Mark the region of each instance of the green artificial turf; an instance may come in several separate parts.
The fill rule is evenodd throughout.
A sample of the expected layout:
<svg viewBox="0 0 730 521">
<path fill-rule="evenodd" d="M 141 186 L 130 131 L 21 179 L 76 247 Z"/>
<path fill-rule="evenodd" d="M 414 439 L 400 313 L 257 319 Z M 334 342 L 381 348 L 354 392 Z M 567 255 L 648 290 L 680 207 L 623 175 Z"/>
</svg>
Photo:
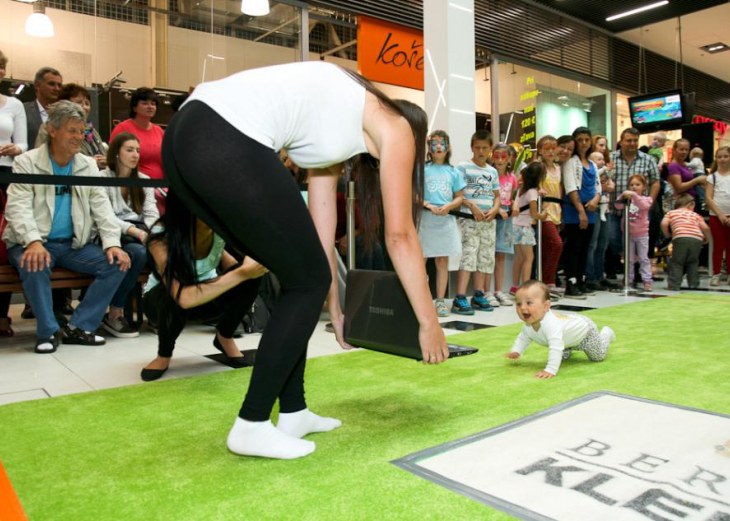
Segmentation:
<svg viewBox="0 0 730 521">
<path fill-rule="evenodd" d="M 594 391 L 608 390 L 730 414 L 730 386 L 727 374 L 729 297 L 682 295 L 587 312 L 600 326 L 610 325 L 618 335 L 604 363 L 590 363 L 581 352 L 565 362 L 558 377 L 544 382 L 532 376 L 545 366 L 547 349 L 533 345 L 516 363 L 504 357 L 519 330 L 519 325 L 491 328 L 450 338 L 482 349 L 478 354 L 430 367 L 408 360 L 366 351 L 309 360 L 307 371 L 308 402 L 313 411 L 343 419 L 344 426 L 336 431 L 308 437 L 318 444 L 315 454 L 293 462 L 236 457 L 227 451 L 224 440 L 236 415 L 250 375 L 248 369 L 15 404 L 0 407 L 0 456 L 30 520 L 250 520 L 511 519 L 506 515 L 395 467 L 390 461 L 420 450 L 485 430 Z"/>
</svg>

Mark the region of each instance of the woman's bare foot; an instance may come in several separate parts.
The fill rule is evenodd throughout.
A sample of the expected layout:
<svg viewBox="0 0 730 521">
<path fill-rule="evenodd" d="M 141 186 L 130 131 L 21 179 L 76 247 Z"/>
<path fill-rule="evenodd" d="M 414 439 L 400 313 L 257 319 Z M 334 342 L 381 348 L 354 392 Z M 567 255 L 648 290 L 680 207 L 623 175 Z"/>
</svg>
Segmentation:
<svg viewBox="0 0 730 521">
<path fill-rule="evenodd" d="M 225 352 L 226 356 L 230 358 L 240 358 L 244 356 L 240 351 L 235 342 L 234 338 L 226 338 L 221 335 L 220 332 L 216 332 L 217 339 Z"/>
<path fill-rule="evenodd" d="M 158 356 L 143 369 L 156 370 L 166 370 L 169 366 L 171 358 L 169 357 L 162 357 Z"/>
</svg>

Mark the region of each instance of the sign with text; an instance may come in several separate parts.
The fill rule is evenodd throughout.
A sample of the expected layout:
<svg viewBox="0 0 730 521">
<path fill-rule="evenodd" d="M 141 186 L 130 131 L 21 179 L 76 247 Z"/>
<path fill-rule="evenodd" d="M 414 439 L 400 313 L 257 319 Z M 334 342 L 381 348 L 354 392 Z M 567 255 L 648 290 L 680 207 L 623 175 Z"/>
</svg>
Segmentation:
<svg viewBox="0 0 730 521">
<path fill-rule="evenodd" d="M 525 103 L 522 110 L 522 114 L 518 114 L 514 121 L 518 128 L 516 133 L 518 142 L 526 149 L 523 161 L 529 163 L 533 155 L 532 150 L 536 148 L 536 100 L 540 92 L 536 84 L 533 76 L 528 76 L 526 80 L 525 90 L 520 96 L 520 101 Z"/>
<path fill-rule="evenodd" d="M 602 392 L 586 396 L 468 438 L 423 451 L 394 462 L 398 466 L 521 519 L 575 521 L 604 519 L 614 521 L 730 521 L 730 416 L 622 395 Z"/>
<path fill-rule="evenodd" d="M 361 74 L 370 80 L 395 85 L 422 90 L 424 89 L 424 54 L 423 35 L 420 31 L 373 18 L 360 15 L 358 19 L 358 67 Z"/>
</svg>

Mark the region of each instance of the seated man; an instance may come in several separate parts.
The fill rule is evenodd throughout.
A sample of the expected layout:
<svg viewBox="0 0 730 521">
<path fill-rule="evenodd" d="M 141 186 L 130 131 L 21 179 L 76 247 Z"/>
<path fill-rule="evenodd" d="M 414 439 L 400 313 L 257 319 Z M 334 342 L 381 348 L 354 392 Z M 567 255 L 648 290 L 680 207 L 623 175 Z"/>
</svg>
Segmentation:
<svg viewBox="0 0 730 521">
<path fill-rule="evenodd" d="M 59 344 L 102 345 L 106 340 L 92 333 L 98 328 L 112 297 L 129 267 L 129 257 L 120 247 L 120 232 L 108 197 L 103 187 L 29 184 L 13 184 L 8 189 L 6 212 L 7 226 L 2 239 L 7 243 L 9 262 L 18 269 L 26 296 L 37 319 L 37 334 L 36 353 L 54 353 Z M 49 107 L 47 125 L 49 143 L 15 158 L 13 173 L 76 176 L 99 176 L 96 161 L 79 153 L 86 125 L 86 115 L 81 107 L 69 101 L 60 101 Z M 75 310 L 67 326 L 61 328 L 54 317 L 51 293 L 51 271 L 55 265 L 96 277 L 82 301 Z M 103 247 L 89 243 L 93 224 L 97 226 Z"/>
</svg>

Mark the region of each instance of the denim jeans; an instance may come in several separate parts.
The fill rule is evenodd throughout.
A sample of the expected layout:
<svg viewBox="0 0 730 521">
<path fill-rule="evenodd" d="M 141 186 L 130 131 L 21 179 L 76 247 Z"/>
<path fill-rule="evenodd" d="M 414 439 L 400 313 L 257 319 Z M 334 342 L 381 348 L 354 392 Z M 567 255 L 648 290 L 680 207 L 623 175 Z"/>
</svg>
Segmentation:
<svg viewBox="0 0 730 521">
<path fill-rule="evenodd" d="M 615 255 L 622 255 L 624 247 L 623 240 L 623 235 L 621 229 L 621 217 L 608 213 L 607 216 L 607 220 L 609 231 L 609 236 L 608 243 L 610 252 Z"/>
<path fill-rule="evenodd" d="M 604 261 L 609 239 L 609 221 L 603 221 L 597 216 L 593 234 L 589 245 L 586 266 L 586 281 L 591 282 L 596 282 L 604 279 Z"/>
<path fill-rule="evenodd" d="M 131 242 L 123 245 L 123 250 L 129 255 L 131 264 L 116 292 L 111 301 L 111 306 L 118 308 L 124 308 L 129 295 L 132 290 L 135 286 L 140 273 L 145 267 L 147 258 L 145 245 L 135 242 Z"/>
<path fill-rule="evenodd" d="M 52 268 L 58 266 L 94 276 L 95 280 L 89 287 L 83 300 L 76 308 L 70 319 L 70 324 L 85 331 L 93 332 L 97 329 L 114 294 L 126 273 L 119 270 L 118 264 L 110 264 L 103 250 L 98 245 L 88 244 L 77 250 L 72 249 L 70 241 L 47 241 L 44 246 L 51 256 L 51 266 L 35 273 L 19 267 L 20 260 L 25 250 L 20 244 L 9 249 L 8 254 L 10 263 L 18 270 L 26 297 L 37 319 L 37 338 L 42 339 L 50 339 L 59 328 L 53 312 L 50 280 Z"/>
</svg>

